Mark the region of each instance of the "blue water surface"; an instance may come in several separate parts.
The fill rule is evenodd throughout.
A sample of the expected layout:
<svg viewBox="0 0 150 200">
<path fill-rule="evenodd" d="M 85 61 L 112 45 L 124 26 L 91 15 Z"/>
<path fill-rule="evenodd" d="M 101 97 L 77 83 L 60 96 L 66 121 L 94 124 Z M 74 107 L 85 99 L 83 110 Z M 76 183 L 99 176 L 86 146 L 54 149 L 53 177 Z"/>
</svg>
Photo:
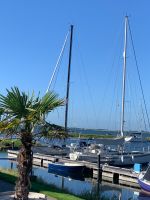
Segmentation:
<svg viewBox="0 0 150 200">
<path fill-rule="evenodd" d="M 45 182 L 53 184 L 60 188 L 64 188 L 68 190 L 74 194 L 80 194 L 86 192 L 92 193 L 93 191 L 97 191 L 97 187 L 99 190 L 99 195 L 103 195 L 109 198 L 114 197 L 119 200 L 132 200 L 130 199 L 137 200 L 150 200 L 150 197 L 142 196 L 141 198 L 141 194 L 139 197 L 139 191 L 136 191 L 136 189 L 130 188 L 125 187 L 109 183 L 103 182 L 98 186 L 98 184 L 97 183 L 92 181 L 92 179 L 85 179 L 85 181 L 75 180 L 65 177 L 59 176 L 54 174 L 48 173 L 48 169 L 47 168 L 35 167 L 32 169 L 34 170 L 34 174 L 38 176 L 40 178 Z M 0 166 L 1 168 L 10 169 L 13 167 L 13 169 L 16 169 L 16 162 L 7 160 L 0 160 Z M 0 158 L 5 158 L 7 157 L 7 153 L 6 152 L 0 153 Z"/>
</svg>

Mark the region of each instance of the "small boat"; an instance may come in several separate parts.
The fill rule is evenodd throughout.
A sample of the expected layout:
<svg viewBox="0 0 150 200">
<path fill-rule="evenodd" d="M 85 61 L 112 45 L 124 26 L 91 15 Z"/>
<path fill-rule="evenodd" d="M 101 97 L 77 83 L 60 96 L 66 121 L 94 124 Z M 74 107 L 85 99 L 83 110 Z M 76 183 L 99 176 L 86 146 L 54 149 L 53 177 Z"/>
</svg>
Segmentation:
<svg viewBox="0 0 150 200">
<path fill-rule="evenodd" d="M 142 189 L 147 192 L 149 192 L 150 195 L 150 165 L 149 165 L 146 171 L 147 172 L 141 172 L 138 178 L 138 182 L 141 188 Z"/>
<path fill-rule="evenodd" d="M 143 132 L 134 132 L 132 133 L 128 136 L 125 137 L 125 142 L 147 142 L 146 138 L 143 137 Z"/>
<path fill-rule="evenodd" d="M 70 153 L 69 156 L 70 160 L 76 161 L 74 160 L 85 161 L 95 163 L 99 162 L 98 161 L 98 154 L 94 153 L 87 152 L 87 153 L 75 151 L 75 152 Z M 109 160 L 105 157 L 102 155 L 101 158 L 101 164 L 103 164 L 108 163 L 109 165 Z"/>
<path fill-rule="evenodd" d="M 65 156 L 69 154 L 67 153 L 71 150 L 67 147 L 61 147 L 56 145 L 52 145 L 50 146 L 41 146 L 33 147 L 32 150 L 34 154 L 43 154 L 47 155 L 60 156 Z"/>
<path fill-rule="evenodd" d="M 67 163 L 57 162 L 55 163 L 49 163 L 48 166 L 48 171 L 49 173 L 53 173 L 64 176 L 76 179 L 77 178 L 83 176 L 85 168 L 86 167 L 82 164 L 74 163 L 65 162 Z"/>
<path fill-rule="evenodd" d="M 150 158 L 150 152 L 145 152 L 134 151 L 130 152 L 125 152 L 117 155 L 116 153 L 116 155 L 112 155 L 109 159 L 109 163 L 110 165 L 119 166 L 130 166 L 136 164 L 134 163 L 147 164 L 149 162 Z"/>
<path fill-rule="evenodd" d="M 112 152 L 107 153 L 107 151 L 100 154 L 101 156 L 101 164 L 106 163 L 110 165 L 117 166 L 131 166 L 135 164 L 135 163 L 146 164 L 149 162 L 150 158 L 150 153 L 148 152 L 137 152 L 139 151 L 125 152 L 121 153 L 117 152 L 114 151 L 114 153 Z M 97 163 L 98 158 L 98 154 L 92 153 L 76 152 L 72 152 L 74 153 L 70 153 L 69 156 L 71 160 L 80 160 L 89 161 L 95 163 Z"/>
</svg>

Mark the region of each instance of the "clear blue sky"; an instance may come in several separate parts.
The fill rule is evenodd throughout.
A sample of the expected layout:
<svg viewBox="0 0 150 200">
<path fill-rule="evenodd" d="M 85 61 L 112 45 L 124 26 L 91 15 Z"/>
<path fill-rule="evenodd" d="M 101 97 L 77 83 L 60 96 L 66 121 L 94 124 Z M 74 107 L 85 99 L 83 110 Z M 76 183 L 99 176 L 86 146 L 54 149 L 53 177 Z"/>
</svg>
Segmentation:
<svg viewBox="0 0 150 200">
<path fill-rule="evenodd" d="M 115 129 L 119 128 L 120 114 L 122 63 L 124 24 L 124 16 L 128 13 L 133 35 L 144 91 L 149 112 L 150 110 L 150 96 L 149 89 L 150 81 L 149 77 L 150 71 L 150 61 L 149 57 L 150 47 L 150 1 L 146 0 L 141 1 L 133 0 L 65 0 L 0 0 L 0 67 L 1 71 L 0 82 L 0 90 L 3 95 L 5 93 L 5 89 L 15 85 L 24 91 L 30 91 L 34 90 L 37 94 L 39 90 L 43 94 L 44 94 L 51 76 L 55 64 L 61 49 L 61 47 L 70 24 L 74 25 L 73 55 L 72 57 L 71 88 L 69 114 L 69 126 L 83 127 L 88 128 L 108 128 Z M 127 84 L 128 91 L 126 100 L 128 105 L 126 116 L 128 122 L 127 129 L 137 129 L 141 128 L 137 116 L 140 115 L 138 109 L 140 104 L 137 97 L 139 94 L 138 83 L 134 83 L 131 89 Z M 65 97 L 65 90 L 67 67 L 67 51 L 62 61 L 60 71 L 54 89 L 61 97 Z M 127 61 L 129 77 L 129 83 L 137 81 L 135 66 L 132 69 L 133 61 L 133 55 L 130 44 L 129 48 Z M 64 124 L 64 107 L 49 115 L 49 120 L 55 123 Z M 134 103 L 131 103 L 132 95 L 135 97 Z M 130 107 L 135 107 L 131 112 Z M 133 90 L 136 94 L 134 96 Z"/>
</svg>

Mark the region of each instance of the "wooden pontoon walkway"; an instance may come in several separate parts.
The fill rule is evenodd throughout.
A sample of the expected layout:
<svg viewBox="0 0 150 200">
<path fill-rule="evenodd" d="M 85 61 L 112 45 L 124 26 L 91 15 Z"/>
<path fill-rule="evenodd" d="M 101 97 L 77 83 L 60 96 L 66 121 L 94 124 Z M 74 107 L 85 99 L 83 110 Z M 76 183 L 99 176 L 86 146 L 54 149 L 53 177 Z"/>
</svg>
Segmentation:
<svg viewBox="0 0 150 200">
<path fill-rule="evenodd" d="M 53 162 L 68 162 L 73 163 L 71 162 L 82 163 L 88 169 L 92 170 L 93 174 L 93 178 L 97 180 L 98 181 L 101 179 L 105 181 L 107 181 L 123 185 L 127 186 L 131 186 L 136 188 L 140 188 L 139 187 L 137 180 L 138 174 L 136 173 L 131 169 L 123 168 L 107 165 L 108 164 L 100 165 L 98 168 L 98 164 L 92 163 L 85 161 L 73 161 L 67 158 L 62 157 L 58 156 L 54 156 L 41 154 L 35 153 L 37 154 L 33 154 L 33 164 L 38 166 L 47 168 L 48 167 L 48 163 Z M 8 157 L 11 158 L 16 158 L 18 154 L 18 151 L 10 150 L 8 150 Z"/>
</svg>

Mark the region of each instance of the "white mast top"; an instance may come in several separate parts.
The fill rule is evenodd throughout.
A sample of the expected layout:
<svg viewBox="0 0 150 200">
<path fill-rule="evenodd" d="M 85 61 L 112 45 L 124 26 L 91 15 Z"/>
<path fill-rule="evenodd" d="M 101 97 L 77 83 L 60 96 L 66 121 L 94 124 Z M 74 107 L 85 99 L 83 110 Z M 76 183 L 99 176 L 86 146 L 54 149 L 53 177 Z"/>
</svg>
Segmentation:
<svg viewBox="0 0 150 200">
<path fill-rule="evenodd" d="M 124 62 L 123 65 L 123 76 L 122 91 L 122 105 L 121 120 L 121 135 L 123 138 L 124 134 L 124 121 L 125 123 L 124 116 L 124 112 L 125 104 L 124 106 L 125 102 L 125 89 L 126 73 L 126 58 L 127 42 L 127 32 L 128 20 L 128 16 L 126 16 L 125 19 L 125 32 L 124 47 L 123 58 Z"/>
</svg>

